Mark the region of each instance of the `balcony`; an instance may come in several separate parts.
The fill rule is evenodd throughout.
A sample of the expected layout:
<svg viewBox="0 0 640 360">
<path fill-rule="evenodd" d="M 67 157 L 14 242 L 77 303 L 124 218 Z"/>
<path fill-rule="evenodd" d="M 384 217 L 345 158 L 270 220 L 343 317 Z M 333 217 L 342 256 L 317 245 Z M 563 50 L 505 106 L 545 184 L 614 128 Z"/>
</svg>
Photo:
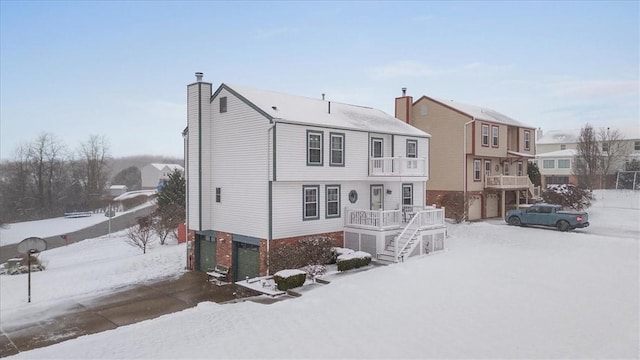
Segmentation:
<svg viewBox="0 0 640 360">
<path fill-rule="evenodd" d="M 502 189 L 529 189 L 533 186 L 528 176 L 512 176 L 498 175 L 496 176 L 487 176 L 485 180 L 485 188 Z"/>
<path fill-rule="evenodd" d="M 444 227 L 444 208 L 409 206 L 403 206 L 403 209 L 393 210 L 370 210 L 345 208 L 345 227 L 357 228 L 380 231 L 393 230 L 402 230 L 414 216 L 418 215 L 418 220 L 422 229 L 429 228 Z"/>
<path fill-rule="evenodd" d="M 383 157 L 381 158 L 370 158 L 369 169 L 369 176 L 402 176 L 427 177 L 428 173 L 427 158 L 386 157 Z"/>
</svg>

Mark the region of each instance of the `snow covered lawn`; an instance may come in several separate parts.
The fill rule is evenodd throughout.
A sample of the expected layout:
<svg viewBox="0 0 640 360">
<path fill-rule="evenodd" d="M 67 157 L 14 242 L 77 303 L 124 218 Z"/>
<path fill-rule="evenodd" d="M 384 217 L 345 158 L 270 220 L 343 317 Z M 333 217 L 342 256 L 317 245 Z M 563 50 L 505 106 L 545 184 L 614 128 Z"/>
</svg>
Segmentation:
<svg viewBox="0 0 640 360">
<path fill-rule="evenodd" d="M 332 283 L 304 293 L 302 297 L 266 305 L 249 302 L 222 305 L 206 302 L 185 311 L 19 354 L 12 358 L 366 358 L 636 358 L 639 353 L 639 269 L 640 210 L 621 206 L 617 203 L 598 201 L 589 209 L 591 228 L 566 233 L 545 229 L 511 227 L 500 221 L 449 226 L 446 250 L 399 264 L 376 268 L 333 279 Z M 137 255 L 134 250 L 98 264 L 105 270 L 94 282 L 124 276 L 117 271 Z M 155 271 L 155 262 L 161 262 L 160 268 L 179 268 L 176 260 L 165 263 L 163 251 L 171 258 L 184 254 L 183 247 L 173 246 L 148 255 L 159 257 L 144 263 L 147 271 Z M 43 278 L 55 273 L 57 262 L 74 256 L 70 245 L 49 257 L 49 269 L 41 274 Z M 77 282 L 71 269 L 68 283 L 57 283 L 62 287 L 85 287 L 93 292 L 100 287 L 80 276 Z M 24 281 L 7 282 L 3 276 L 1 293 L 23 291 Z M 100 259 L 100 255 L 88 255 L 93 260 L 78 264 L 73 271 L 82 273 Z M 59 290 L 41 283 L 37 297 L 48 298 Z M 91 252 L 88 245 L 83 249 L 84 257 Z M 14 308 L 25 308 L 14 300 Z M 70 292 L 56 297 L 75 296 Z"/>
</svg>

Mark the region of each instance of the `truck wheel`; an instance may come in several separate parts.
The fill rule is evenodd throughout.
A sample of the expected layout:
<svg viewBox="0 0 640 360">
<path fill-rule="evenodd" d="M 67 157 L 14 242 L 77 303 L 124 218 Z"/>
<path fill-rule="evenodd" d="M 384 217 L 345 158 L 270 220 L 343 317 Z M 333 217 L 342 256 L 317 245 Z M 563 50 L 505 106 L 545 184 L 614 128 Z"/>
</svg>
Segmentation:
<svg viewBox="0 0 640 360">
<path fill-rule="evenodd" d="M 519 218 L 517 216 L 513 216 L 508 219 L 508 221 L 509 225 L 516 226 L 521 226 L 521 222 Z"/>
<path fill-rule="evenodd" d="M 557 229 L 564 232 L 568 231 L 570 228 L 569 223 L 566 221 L 562 220 L 557 223 Z"/>
</svg>

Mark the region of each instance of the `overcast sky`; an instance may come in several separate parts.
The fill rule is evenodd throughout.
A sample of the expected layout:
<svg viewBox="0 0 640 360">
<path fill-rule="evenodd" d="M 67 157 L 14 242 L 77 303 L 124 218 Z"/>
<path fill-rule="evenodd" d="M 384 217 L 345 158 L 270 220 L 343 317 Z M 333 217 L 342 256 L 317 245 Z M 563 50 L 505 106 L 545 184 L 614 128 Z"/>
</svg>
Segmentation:
<svg viewBox="0 0 640 360">
<path fill-rule="evenodd" d="M 182 156 L 181 132 L 186 124 L 186 85 L 195 81 L 194 72 L 201 71 L 216 88 L 221 82 L 318 98 L 324 93 L 329 100 L 374 107 L 393 115 L 394 100 L 405 86 L 414 100 L 423 95 L 488 107 L 542 130 L 579 128 L 588 122 L 595 126 L 639 126 L 639 1 L 592 1 L 404 2 L 207 2 L 174 2 L 4 1 L 0 1 L 0 158 L 12 158 L 17 145 L 34 140 L 41 132 L 51 132 L 73 149 L 92 134 L 107 136 L 113 156 L 148 154 Z"/>
</svg>

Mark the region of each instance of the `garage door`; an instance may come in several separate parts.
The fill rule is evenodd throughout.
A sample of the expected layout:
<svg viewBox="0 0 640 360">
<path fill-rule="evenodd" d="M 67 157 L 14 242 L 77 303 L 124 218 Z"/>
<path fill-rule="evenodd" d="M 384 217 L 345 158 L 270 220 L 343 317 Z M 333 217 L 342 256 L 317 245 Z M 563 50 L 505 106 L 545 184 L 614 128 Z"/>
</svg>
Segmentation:
<svg viewBox="0 0 640 360">
<path fill-rule="evenodd" d="M 478 195 L 473 195 L 469 197 L 469 219 L 467 220 L 476 220 L 481 219 L 481 212 L 482 204 L 481 197 Z"/>
<path fill-rule="evenodd" d="M 488 194 L 487 197 L 487 210 L 486 214 L 487 218 L 491 218 L 498 217 L 498 195 L 494 194 Z"/>
<path fill-rule="evenodd" d="M 198 269 L 201 271 L 209 271 L 215 267 L 216 263 L 216 250 L 215 237 L 209 236 L 205 236 L 199 235 L 200 239 L 196 243 L 198 247 Z"/>
<path fill-rule="evenodd" d="M 234 281 L 246 279 L 246 277 L 253 278 L 260 276 L 260 265 L 259 246 L 241 242 L 234 242 L 234 258 L 235 262 Z"/>
</svg>

